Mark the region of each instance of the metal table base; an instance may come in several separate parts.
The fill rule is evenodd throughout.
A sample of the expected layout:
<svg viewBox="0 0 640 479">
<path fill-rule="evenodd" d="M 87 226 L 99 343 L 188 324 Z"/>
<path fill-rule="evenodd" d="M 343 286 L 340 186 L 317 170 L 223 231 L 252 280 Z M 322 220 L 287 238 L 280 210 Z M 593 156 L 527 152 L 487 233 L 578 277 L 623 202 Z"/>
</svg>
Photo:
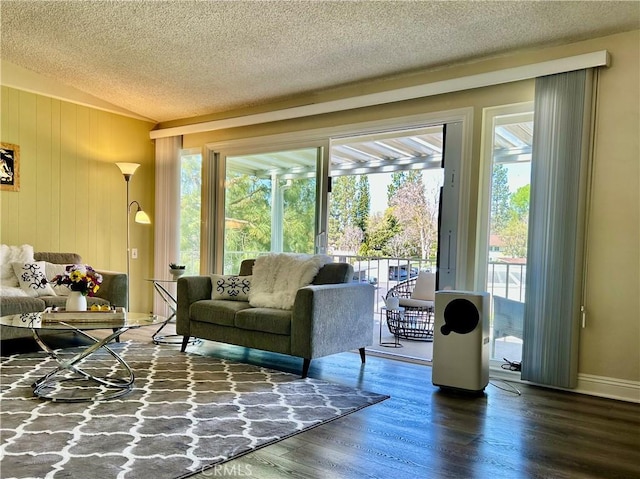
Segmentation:
<svg viewBox="0 0 640 479">
<path fill-rule="evenodd" d="M 54 350 L 49 347 L 40 336 L 37 329 L 32 329 L 34 338 L 39 345 L 47 354 L 58 362 L 59 366 L 32 384 L 34 395 L 57 402 L 78 402 L 113 399 L 125 395 L 132 390 L 135 376 L 128 364 L 114 351 L 107 344 L 131 328 L 126 327 L 118 328 L 109 336 L 99 340 L 82 330 L 68 323 L 61 323 L 77 333 L 95 342 L 68 360 L 64 359 Z M 101 349 L 107 351 L 123 370 L 123 374 L 119 377 L 103 377 L 95 375 L 80 367 L 80 363 Z M 72 388 L 74 393 L 80 390 L 89 390 L 98 388 L 100 392 L 96 394 L 86 395 L 81 394 L 68 397 L 56 395 L 61 384 L 70 381 L 87 381 L 92 382 L 94 387 L 80 388 Z M 68 372 L 73 374 L 69 377 Z"/>
<path fill-rule="evenodd" d="M 183 337 L 180 335 L 175 334 L 167 335 L 160 335 L 160 333 L 165 327 L 176 316 L 177 306 L 177 298 L 161 283 L 177 283 L 177 280 L 153 279 L 149 279 L 153 284 L 155 290 L 163 301 L 171 311 L 171 313 L 165 322 L 161 324 L 152 336 L 152 340 L 154 344 L 163 345 L 182 345 Z M 197 338 L 189 339 L 188 344 L 193 345 L 201 343 L 201 340 Z"/>
</svg>

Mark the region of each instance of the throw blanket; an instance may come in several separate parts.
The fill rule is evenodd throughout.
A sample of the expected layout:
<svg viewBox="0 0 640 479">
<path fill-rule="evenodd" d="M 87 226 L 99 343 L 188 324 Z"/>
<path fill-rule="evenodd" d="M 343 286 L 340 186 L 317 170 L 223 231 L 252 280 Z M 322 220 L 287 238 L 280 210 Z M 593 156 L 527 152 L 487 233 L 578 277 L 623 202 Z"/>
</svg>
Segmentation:
<svg viewBox="0 0 640 479">
<path fill-rule="evenodd" d="M 333 261 L 329 256 L 287 253 L 275 253 L 257 257 L 253 269 L 253 274 L 251 288 L 249 294 L 249 303 L 254 307 L 266 307 L 282 309 L 291 309 L 298 289 L 311 283 L 322 266 Z"/>
</svg>

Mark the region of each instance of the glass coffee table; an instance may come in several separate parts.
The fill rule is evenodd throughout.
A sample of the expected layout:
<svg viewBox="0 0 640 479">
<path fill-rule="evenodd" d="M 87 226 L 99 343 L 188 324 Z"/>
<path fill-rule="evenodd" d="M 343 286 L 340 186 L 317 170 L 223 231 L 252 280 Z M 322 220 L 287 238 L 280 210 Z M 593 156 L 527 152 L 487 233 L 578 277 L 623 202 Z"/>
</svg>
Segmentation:
<svg viewBox="0 0 640 479">
<path fill-rule="evenodd" d="M 42 311 L 35 313 L 25 313 L 0 317 L 0 325 L 31 329 L 35 340 L 42 349 L 57 362 L 58 367 L 49 372 L 32 384 L 34 395 L 43 398 L 61 402 L 76 402 L 113 399 L 129 393 L 133 388 L 135 376 L 131 368 L 124 360 L 108 343 L 119 338 L 126 331 L 146 326 L 156 325 L 166 321 L 166 317 L 152 314 L 126 312 L 126 319 L 115 319 L 95 313 L 97 318 L 74 320 L 72 313 L 65 313 L 65 320 L 48 320 Z M 54 350 L 48 346 L 42 335 L 42 331 L 72 331 L 90 340 L 92 343 L 70 357 L 61 350 Z M 121 367 L 96 367 L 91 363 L 104 364 L 102 356 L 111 356 Z M 111 329 L 112 333 L 103 338 L 95 338 L 87 331 Z"/>
</svg>

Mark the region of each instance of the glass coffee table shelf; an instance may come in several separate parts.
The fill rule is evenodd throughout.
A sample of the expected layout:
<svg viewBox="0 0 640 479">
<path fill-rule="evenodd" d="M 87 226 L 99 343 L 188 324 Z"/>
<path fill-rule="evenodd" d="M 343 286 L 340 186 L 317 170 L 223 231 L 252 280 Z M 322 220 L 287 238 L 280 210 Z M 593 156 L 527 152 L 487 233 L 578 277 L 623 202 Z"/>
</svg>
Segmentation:
<svg viewBox="0 0 640 479">
<path fill-rule="evenodd" d="M 25 313 L 0 317 L 0 325 L 31 329 L 35 340 L 40 347 L 57 363 L 57 367 L 35 381 L 32 385 L 34 395 L 42 398 L 60 402 L 75 402 L 113 399 L 129 393 L 133 388 L 135 376 L 131 368 L 117 352 L 107 344 L 119 338 L 126 331 L 146 326 L 156 325 L 166 321 L 165 317 L 152 314 L 127 312 L 125 319 L 114 319 L 106 312 L 104 318 L 97 314 L 95 321 L 89 321 L 79 313 L 80 321 L 74 322 L 72 314 L 67 313 L 67 320 L 48 321 L 41 311 L 37 313 Z M 74 332 L 91 341 L 90 345 L 79 350 L 74 349 L 72 353 L 64 350 L 53 350 L 46 342 L 42 332 L 63 330 Z M 88 334 L 93 330 L 111 330 L 112 333 L 101 339 Z M 104 361 L 111 358 L 110 365 Z"/>
<path fill-rule="evenodd" d="M 176 316 L 177 304 L 176 296 L 168 289 L 171 284 L 177 284 L 177 280 L 159 279 L 154 278 L 145 280 L 152 282 L 154 288 L 158 295 L 167 306 L 171 312 L 171 313 L 155 332 L 152 336 L 152 341 L 156 344 L 178 345 L 182 345 L 183 337 L 177 334 L 165 335 L 160 335 L 161 332 L 172 319 Z M 190 338 L 188 344 L 194 345 L 198 344 L 202 341 L 197 338 Z"/>
</svg>

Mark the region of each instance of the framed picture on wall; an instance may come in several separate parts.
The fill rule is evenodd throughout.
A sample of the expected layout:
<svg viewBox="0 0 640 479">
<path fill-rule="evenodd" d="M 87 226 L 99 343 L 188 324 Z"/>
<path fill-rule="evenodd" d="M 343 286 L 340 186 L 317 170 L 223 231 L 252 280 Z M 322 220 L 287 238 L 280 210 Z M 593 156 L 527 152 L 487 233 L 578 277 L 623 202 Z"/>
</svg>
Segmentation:
<svg viewBox="0 0 640 479">
<path fill-rule="evenodd" d="M 15 191 L 19 191 L 20 185 L 20 149 L 18 145 L 2 142 L 0 145 L 0 190 Z"/>
</svg>

